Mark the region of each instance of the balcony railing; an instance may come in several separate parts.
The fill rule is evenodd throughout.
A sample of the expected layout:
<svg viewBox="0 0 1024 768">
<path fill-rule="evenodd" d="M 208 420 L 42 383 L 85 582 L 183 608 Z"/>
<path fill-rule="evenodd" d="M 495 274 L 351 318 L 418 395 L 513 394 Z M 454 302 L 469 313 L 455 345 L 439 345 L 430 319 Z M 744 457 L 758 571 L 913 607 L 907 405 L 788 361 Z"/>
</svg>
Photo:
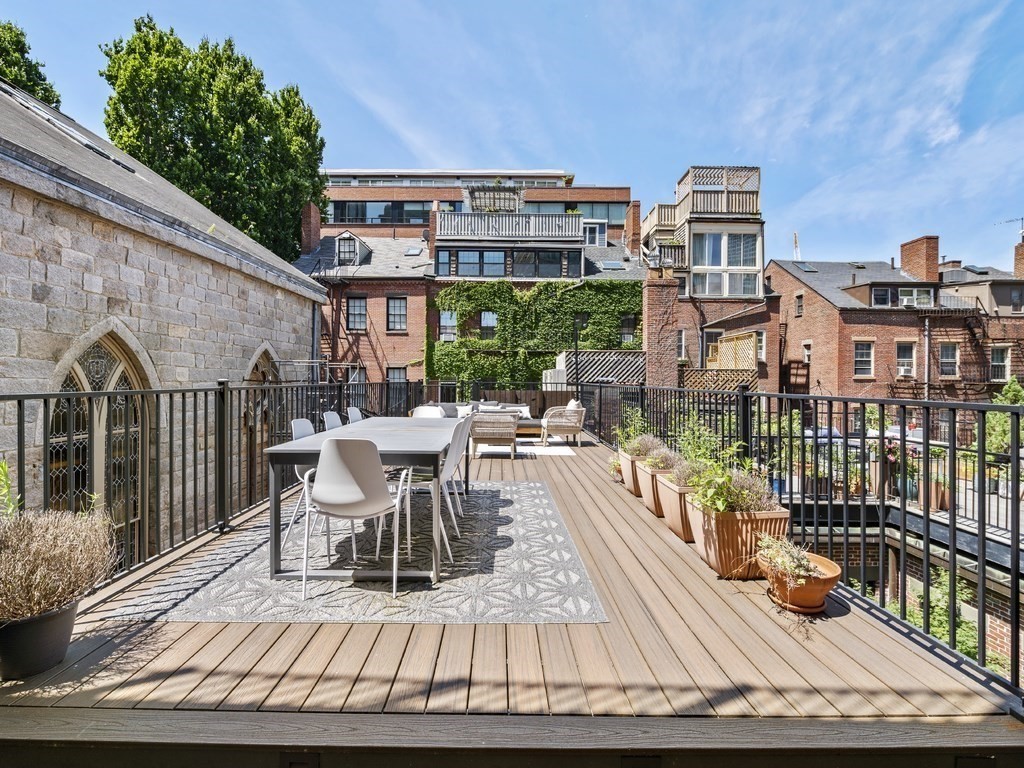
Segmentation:
<svg viewBox="0 0 1024 768">
<path fill-rule="evenodd" d="M 648 214 L 646 215 L 641 224 L 641 238 L 645 240 L 650 233 L 659 229 L 664 228 L 668 230 L 674 230 L 675 226 L 676 204 L 659 204 L 654 205 Z"/>
<path fill-rule="evenodd" d="M 439 212 L 437 218 L 437 237 L 455 239 L 527 239 L 550 240 L 582 240 L 582 216 L 578 214 L 565 214 L 461 212 Z"/>
</svg>

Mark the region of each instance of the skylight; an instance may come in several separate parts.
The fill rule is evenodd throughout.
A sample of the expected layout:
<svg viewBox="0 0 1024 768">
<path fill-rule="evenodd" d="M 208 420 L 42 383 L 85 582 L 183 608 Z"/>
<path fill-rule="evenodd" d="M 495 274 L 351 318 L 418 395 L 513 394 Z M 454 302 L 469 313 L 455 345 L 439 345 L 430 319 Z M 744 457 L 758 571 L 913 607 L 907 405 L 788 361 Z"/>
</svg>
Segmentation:
<svg viewBox="0 0 1024 768">
<path fill-rule="evenodd" d="M 797 267 L 803 271 L 808 273 L 817 272 L 818 270 L 810 264 L 803 262 L 794 262 Z"/>
<path fill-rule="evenodd" d="M 405 252 L 404 255 L 408 257 L 412 257 L 419 256 L 422 252 L 422 247 L 408 247 Z"/>
<path fill-rule="evenodd" d="M 624 270 L 625 268 L 621 261 L 602 261 L 601 263 L 602 269 L 607 270 Z"/>
<path fill-rule="evenodd" d="M 851 266 L 857 269 L 864 269 L 866 268 L 864 264 L 863 263 L 855 262 L 850 262 Z"/>
</svg>

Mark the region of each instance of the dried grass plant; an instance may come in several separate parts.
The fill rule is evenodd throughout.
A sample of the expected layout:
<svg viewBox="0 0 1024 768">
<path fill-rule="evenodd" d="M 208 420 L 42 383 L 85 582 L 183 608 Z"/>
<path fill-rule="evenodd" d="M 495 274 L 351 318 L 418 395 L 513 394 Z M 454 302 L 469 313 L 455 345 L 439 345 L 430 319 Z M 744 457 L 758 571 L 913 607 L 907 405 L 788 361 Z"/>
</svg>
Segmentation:
<svg viewBox="0 0 1024 768">
<path fill-rule="evenodd" d="M 111 574 L 114 562 L 111 522 L 106 514 L 96 511 L 78 513 L 63 511 L 42 511 L 0 517 L 0 624 L 41 614 L 61 608 L 81 598 Z"/>
<path fill-rule="evenodd" d="M 65 511 L 18 512 L 19 497 L 12 495 L 6 463 L 0 460 L 0 626 L 7 622 L 39 615 L 61 608 L 81 598 L 112 573 L 115 559 L 112 524 L 107 514 L 91 509 L 77 513 Z"/>
</svg>

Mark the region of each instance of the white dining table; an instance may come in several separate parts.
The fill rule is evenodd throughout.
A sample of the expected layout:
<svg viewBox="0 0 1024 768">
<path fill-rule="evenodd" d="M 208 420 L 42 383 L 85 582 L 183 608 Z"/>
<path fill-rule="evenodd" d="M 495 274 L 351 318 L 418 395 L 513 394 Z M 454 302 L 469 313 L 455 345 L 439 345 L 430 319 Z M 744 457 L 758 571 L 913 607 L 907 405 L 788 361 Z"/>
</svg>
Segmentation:
<svg viewBox="0 0 1024 768">
<path fill-rule="evenodd" d="M 301 569 L 286 569 L 282 567 L 281 548 L 281 492 L 285 485 L 285 479 L 296 465 L 316 466 L 322 446 L 327 439 L 336 438 L 367 439 L 376 445 L 383 464 L 393 466 L 429 468 L 433 473 L 431 570 L 399 569 L 399 579 L 438 581 L 440 572 L 440 494 L 439 478 L 442 459 L 452 440 L 457 419 L 440 418 L 372 417 L 367 419 L 267 448 L 264 452 L 269 462 L 270 562 L 272 579 L 302 579 Z M 307 578 L 327 580 L 373 580 L 392 581 L 391 570 L 351 569 L 312 569 Z"/>
</svg>

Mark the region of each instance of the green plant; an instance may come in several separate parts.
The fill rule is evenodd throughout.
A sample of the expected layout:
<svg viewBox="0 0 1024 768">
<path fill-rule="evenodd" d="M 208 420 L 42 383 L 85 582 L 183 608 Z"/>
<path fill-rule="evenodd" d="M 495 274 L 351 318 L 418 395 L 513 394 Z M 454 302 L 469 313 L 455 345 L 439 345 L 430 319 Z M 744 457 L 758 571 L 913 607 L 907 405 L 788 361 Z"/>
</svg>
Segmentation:
<svg viewBox="0 0 1024 768">
<path fill-rule="evenodd" d="M 641 408 L 637 407 L 623 409 L 622 413 L 621 424 L 613 427 L 613 434 L 617 443 L 620 447 L 627 443 L 632 442 L 641 435 L 649 432 L 649 424 Z"/>
<path fill-rule="evenodd" d="M 673 439 L 678 448 L 679 452 L 685 459 L 696 462 L 704 462 L 714 460 L 720 457 L 721 451 L 720 441 L 713 431 L 702 421 L 697 418 L 691 418 L 678 423 L 673 431 Z"/>
<path fill-rule="evenodd" d="M 693 461 L 680 457 L 667 476 L 667 479 L 674 484 L 681 487 L 693 487 L 696 483 L 698 478 L 706 469 L 705 464 L 700 461 Z"/>
<path fill-rule="evenodd" d="M 667 448 L 662 448 L 654 451 L 648 455 L 644 463 L 651 469 L 658 470 L 668 470 L 673 468 L 679 459 L 678 455 Z"/>
<path fill-rule="evenodd" d="M 1010 446 L 1010 414 L 1002 412 L 987 412 L 986 417 L 985 435 L 986 441 L 986 451 L 992 453 L 1008 453 Z M 993 404 L 1024 405 L 1024 389 L 1015 376 L 1011 376 L 1002 389 L 992 400 Z M 1024 423 L 1022 422 L 1017 444 L 1024 447 Z M 977 447 L 977 436 L 978 428 L 975 426 L 975 447 Z"/>
<path fill-rule="evenodd" d="M 798 546 L 789 539 L 775 537 L 762 531 L 758 531 L 757 553 L 772 573 L 783 575 L 790 590 L 797 586 L 803 585 L 809 577 L 822 575 L 821 570 L 809 559 L 807 548 Z"/>
<path fill-rule="evenodd" d="M 20 508 L 20 496 L 12 493 L 12 481 L 10 477 L 8 465 L 6 460 L 0 460 L 0 519 L 6 519 L 13 518 L 17 513 Z"/>
<path fill-rule="evenodd" d="M 733 513 L 737 514 L 778 508 L 779 500 L 770 485 L 767 475 L 754 469 L 748 459 L 740 468 L 733 468 L 722 462 L 712 462 L 705 464 L 702 472 L 697 476 L 695 484 L 697 501 L 703 510 L 712 514 Z"/>
<path fill-rule="evenodd" d="M 572 209 L 568 209 L 564 212 L 567 214 L 580 214 L 580 210 L 578 208 L 574 208 Z"/>
<path fill-rule="evenodd" d="M 620 445 L 620 449 L 629 456 L 640 457 L 647 457 L 666 448 L 665 443 L 653 435 L 647 434 L 643 434 L 631 440 L 628 440 Z"/>
<path fill-rule="evenodd" d="M 613 478 L 617 477 L 621 477 L 621 461 L 617 455 L 613 455 L 608 462 L 608 469 L 609 473 Z"/>
</svg>

